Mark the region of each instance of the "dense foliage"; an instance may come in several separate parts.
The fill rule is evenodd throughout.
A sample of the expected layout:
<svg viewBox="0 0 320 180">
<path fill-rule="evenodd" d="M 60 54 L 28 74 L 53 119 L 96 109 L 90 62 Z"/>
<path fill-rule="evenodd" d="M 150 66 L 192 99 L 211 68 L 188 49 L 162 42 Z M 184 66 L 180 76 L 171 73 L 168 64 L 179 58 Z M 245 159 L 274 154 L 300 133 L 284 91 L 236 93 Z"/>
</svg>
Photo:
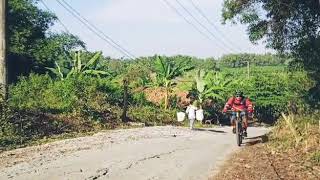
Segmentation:
<svg viewBox="0 0 320 180">
<path fill-rule="evenodd" d="M 225 0 L 224 2 L 223 17 L 224 21 L 240 22 L 240 23 L 248 25 L 248 35 L 251 41 L 256 42 L 260 40 L 266 40 L 267 46 L 283 53 L 288 53 L 295 58 L 296 63 L 302 64 L 306 70 L 310 73 L 312 78 L 317 81 L 315 88 L 312 88 L 310 92 L 310 100 L 315 104 L 319 102 L 320 94 L 320 60 L 320 35 L 319 31 L 320 21 L 320 4 L 318 0 L 308 0 L 304 1 L 298 0 L 271 0 L 267 1 L 263 0 L 253 0 L 249 1 L 245 0 Z"/>
<path fill-rule="evenodd" d="M 236 67 L 243 67 L 248 65 L 263 66 L 277 66 L 287 64 L 291 61 L 290 57 L 282 56 L 271 54 L 263 54 L 265 55 L 259 54 L 227 54 L 229 55 L 224 55 L 219 61 L 221 65 L 227 66 L 235 68 Z"/>
<path fill-rule="evenodd" d="M 32 71 L 45 72 L 45 67 L 54 67 L 54 61 L 62 60 L 68 58 L 70 51 L 79 47 L 84 47 L 84 43 L 75 36 L 67 33 L 56 34 L 48 32 L 49 29 L 57 19 L 55 15 L 49 12 L 41 10 L 36 6 L 37 0 L 10 0 L 8 3 L 8 54 L 9 78 L 11 82 L 17 80 L 18 75 L 26 75 Z"/>
</svg>

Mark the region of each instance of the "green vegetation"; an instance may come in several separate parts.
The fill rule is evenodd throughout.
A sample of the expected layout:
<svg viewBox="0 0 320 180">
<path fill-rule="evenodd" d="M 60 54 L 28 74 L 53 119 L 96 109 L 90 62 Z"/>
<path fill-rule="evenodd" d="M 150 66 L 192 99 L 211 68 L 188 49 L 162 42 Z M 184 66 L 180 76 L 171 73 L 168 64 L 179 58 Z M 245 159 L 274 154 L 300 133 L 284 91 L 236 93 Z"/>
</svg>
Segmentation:
<svg viewBox="0 0 320 180">
<path fill-rule="evenodd" d="M 81 51 L 74 53 L 74 58 L 73 63 L 72 63 L 69 68 L 71 69 L 65 68 L 64 67 L 64 72 L 57 62 L 55 62 L 56 68 L 46 68 L 49 70 L 55 75 L 62 80 L 65 78 L 69 78 L 72 77 L 85 75 L 94 76 L 99 76 L 97 77 L 108 75 L 108 72 L 101 70 L 99 70 L 97 66 L 98 66 L 100 58 L 102 54 L 101 52 L 96 53 L 93 57 L 87 61 L 88 62 L 82 60 Z M 66 74 L 65 76 L 65 72 L 66 70 Z"/>
<path fill-rule="evenodd" d="M 101 53 L 86 55 L 86 60 L 82 61 L 78 53 L 74 53 L 77 58 L 70 64 L 69 69 L 64 67 L 48 68 L 47 74 L 33 73 L 25 77 L 21 77 L 17 83 L 11 85 L 9 89 L 9 98 L 7 102 L 3 102 L 3 106 L 7 106 L 10 112 L 3 114 L 3 131 L 1 135 L 3 146 L 8 146 L 24 144 L 32 141 L 62 134 L 75 132 L 82 133 L 103 129 L 116 128 L 122 124 L 121 118 L 123 99 L 123 91 L 122 78 L 129 77 L 128 117 L 130 121 L 141 122 L 147 126 L 171 124 L 180 125 L 176 121 L 176 112 L 182 110 L 186 104 L 182 102 L 179 94 L 183 92 L 195 95 L 205 112 L 205 119 L 222 118 L 221 110 L 227 98 L 233 95 L 234 91 L 240 88 L 256 103 L 256 114 L 258 119 L 265 122 L 273 122 L 280 116 L 280 112 L 286 112 L 289 104 L 306 110 L 304 98 L 313 84 L 305 72 L 301 70 L 289 71 L 285 65 L 277 66 L 255 66 L 251 68 L 251 75 L 248 80 L 246 68 L 221 66 L 214 71 L 209 67 L 200 69 L 202 63 L 208 63 L 204 60 L 198 60 L 197 64 L 192 62 L 193 58 L 190 58 L 188 66 L 179 64 L 179 58 L 173 57 L 161 57 L 157 56 L 131 61 L 120 61 L 118 65 L 123 68 L 122 72 L 115 73 L 106 65 L 113 61 L 97 61 Z M 157 96 L 150 96 L 149 89 L 154 90 Z M 138 67 L 143 67 L 138 71 L 134 71 Z M 67 58 L 66 62 L 71 62 Z"/>
<path fill-rule="evenodd" d="M 320 141 L 319 120 L 319 115 L 318 111 L 320 99 L 320 68 L 319 64 L 320 50 L 320 35 L 319 31 L 320 19 L 320 5 L 319 1 L 304 1 L 290 0 L 286 1 L 276 0 L 263 1 L 257 0 L 246 1 L 232 0 L 224 0 L 224 6 L 222 14 L 224 22 L 240 23 L 247 25 L 247 30 L 249 38 L 254 43 L 264 39 L 266 46 L 271 48 L 282 54 L 281 58 L 276 58 L 276 65 L 284 69 L 282 70 L 278 69 L 276 74 L 273 72 L 263 72 L 254 76 L 253 85 L 248 87 L 252 97 L 258 105 L 256 110 L 264 117 L 265 112 L 271 112 L 266 115 L 275 114 L 278 116 L 282 111 L 282 116 L 276 125 L 274 130 L 271 135 L 271 141 L 274 145 L 273 148 L 292 162 L 291 157 L 295 157 L 299 166 L 306 166 L 311 172 L 317 173 L 313 166 L 319 165 L 319 147 Z M 229 65 L 243 67 L 248 58 L 241 58 L 232 56 L 225 58 L 225 62 Z M 311 166 L 307 163 L 309 160 L 313 163 Z"/>
<path fill-rule="evenodd" d="M 181 64 L 174 63 L 169 60 L 168 58 L 164 57 L 156 56 L 155 68 L 156 72 L 156 81 L 159 86 L 163 86 L 165 89 L 165 94 L 164 105 L 165 109 L 167 109 L 169 104 L 169 94 L 173 85 L 173 81 L 172 80 L 180 75 L 186 70 L 190 68 L 191 67 L 184 66 Z"/>
<path fill-rule="evenodd" d="M 319 150 L 315 152 L 311 155 L 310 160 L 315 164 L 319 166 L 320 164 L 320 150 Z"/>
<path fill-rule="evenodd" d="M 218 77 L 218 72 L 215 72 L 215 75 L 211 73 L 207 73 L 202 70 L 198 70 L 195 79 L 195 87 L 189 92 L 198 99 L 200 104 L 200 106 L 201 110 L 204 102 L 204 100 L 210 99 L 216 99 L 224 102 L 224 98 L 220 94 L 226 90 L 226 86 L 232 81 L 226 78 L 226 76 L 222 78 L 220 76 L 220 80 Z"/>
<path fill-rule="evenodd" d="M 46 72 L 46 67 L 51 66 L 53 67 L 56 60 L 59 63 L 70 57 L 70 52 L 77 48 L 84 47 L 84 43 L 76 36 L 66 33 L 53 33 L 48 31 L 49 29 L 57 19 L 55 15 L 46 11 L 41 10 L 36 6 L 37 0 L 8 0 L 8 57 L 9 81 L 12 82 L 16 81 L 18 76 L 23 75 L 27 75 L 33 71 L 41 73 Z"/>
<path fill-rule="evenodd" d="M 135 60 L 117 59 L 106 57 L 100 52 L 89 52 L 85 50 L 85 44 L 75 36 L 65 33 L 52 33 L 48 31 L 57 19 L 54 14 L 38 9 L 36 5 L 37 0 L 9 0 L 9 74 L 11 82 L 8 100 L 0 102 L 1 109 L 0 130 L 0 144 L 1 148 L 13 147 L 30 143 L 37 140 L 70 134 L 85 133 L 105 129 L 111 129 L 128 125 L 122 119 L 124 104 L 128 104 L 127 118 L 131 121 L 143 123 L 147 126 L 171 124 L 176 125 L 184 125 L 176 122 L 176 113 L 183 110 L 189 102 L 189 96 L 196 97 L 205 113 L 205 119 L 223 119 L 221 111 L 225 102 L 237 89 L 241 89 L 255 104 L 255 116 L 258 120 L 269 123 L 274 123 L 283 113 L 305 114 L 316 109 L 315 103 L 318 80 L 311 75 L 309 69 L 301 65 L 301 58 L 292 54 L 288 55 L 268 54 L 261 55 L 253 54 L 230 54 L 217 59 L 210 58 L 204 59 L 180 55 L 169 57 L 163 56 L 141 57 Z M 232 19 L 237 13 L 238 8 L 244 8 L 234 1 L 226 1 L 224 15 L 226 19 Z M 303 133 L 308 129 L 298 129 L 298 136 L 294 136 L 298 145 L 302 138 L 306 138 Z M 251 29 L 251 39 L 259 39 L 263 34 L 257 34 L 258 29 Z M 302 128 L 309 123 L 313 123 L 311 117 L 303 124 L 299 124 Z M 242 20 L 248 24 L 256 22 L 250 18 Z M 124 80 L 128 82 L 128 93 L 124 87 Z M 314 154 L 311 158 L 316 160 L 318 156 Z M 123 94 L 129 94 L 126 99 Z M 293 142 L 288 141 L 288 147 Z M 300 128 L 294 125 L 294 129 Z"/>
<path fill-rule="evenodd" d="M 294 0 L 282 1 L 274 0 L 266 1 L 254 0 L 248 1 L 228 0 L 224 0 L 224 6 L 222 14 L 224 21 L 226 22 L 230 21 L 234 23 L 240 22 L 239 23 L 247 25 L 247 31 L 250 40 L 255 43 L 261 40 L 266 41 L 266 46 L 274 49 L 283 54 L 289 54 L 293 59 L 294 64 L 293 67 L 302 67 L 310 73 L 312 78 L 316 81 L 316 86 L 310 90 L 310 101 L 313 105 L 317 105 L 319 101 L 320 95 L 319 91 L 320 87 L 320 63 L 319 59 L 320 55 L 320 35 L 319 31 L 320 19 L 320 6 L 319 2 L 314 0 L 310 1 L 300 1 Z"/>
</svg>

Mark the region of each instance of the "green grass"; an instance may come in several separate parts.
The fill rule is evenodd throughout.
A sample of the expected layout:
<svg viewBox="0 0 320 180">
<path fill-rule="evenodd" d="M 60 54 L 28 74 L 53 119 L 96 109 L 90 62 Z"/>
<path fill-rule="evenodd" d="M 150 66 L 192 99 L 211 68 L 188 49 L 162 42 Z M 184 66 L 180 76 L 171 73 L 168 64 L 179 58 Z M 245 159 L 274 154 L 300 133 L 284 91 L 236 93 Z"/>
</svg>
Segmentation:
<svg viewBox="0 0 320 180">
<path fill-rule="evenodd" d="M 311 153 L 310 160 L 310 161 L 316 165 L 320 166 L 320 150 L 318 151 L 317 151 L 312 154 Z"/>
</svg>

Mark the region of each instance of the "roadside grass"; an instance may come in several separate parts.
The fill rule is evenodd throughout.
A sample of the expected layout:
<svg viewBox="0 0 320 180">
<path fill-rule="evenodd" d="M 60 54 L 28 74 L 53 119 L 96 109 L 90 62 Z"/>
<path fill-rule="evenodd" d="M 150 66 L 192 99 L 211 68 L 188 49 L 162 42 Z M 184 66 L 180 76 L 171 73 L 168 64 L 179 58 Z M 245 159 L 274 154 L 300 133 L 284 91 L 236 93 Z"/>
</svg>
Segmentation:
<svg viewBox="0 0 320 180">
<path fill-rule="evenodd" d="M 314 154 L 315 159 L 320 156 L 319 154 L 320 148 L 320 132 L 319 125 L 317 120 L 320 116 L 320 115 L 312 115 L 310 116 L 289 114 L 289 115 L 282 114 L 282 119 L 279 120 L 275 126 L 270 136 L 271 141 L 269 147 L 273 150 L 281 152 L 296 151 L 301 153 L 305 158 L 311 154 Z"/>
<path fill-rule="evenodd" d="M 311 155 L 309 159 L 311 159 L 309 160 L 315 164 L 315 165 L 320 166 L 320 151 L 317 151 L 312 154 Z"/>
</svg>

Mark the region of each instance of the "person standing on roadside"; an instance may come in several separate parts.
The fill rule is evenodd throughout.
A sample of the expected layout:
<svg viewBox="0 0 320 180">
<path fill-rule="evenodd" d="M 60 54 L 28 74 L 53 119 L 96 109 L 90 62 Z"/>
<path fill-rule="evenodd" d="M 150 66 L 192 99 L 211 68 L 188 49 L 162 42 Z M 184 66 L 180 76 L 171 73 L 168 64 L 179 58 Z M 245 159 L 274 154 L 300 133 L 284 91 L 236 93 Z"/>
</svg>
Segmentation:
<svg viewBox="0 0 320 180">
<path fill-rule="evenodd" d="M 186 114 L 188 115 L 188 118 L 190 122 L 190 130 L 194 130 L 193 129 L 194 122 L 196 118 L 196 113 L 197 109 L 198 109 L 196 105 L 196 101 L 191 101 L 189 105 L 186 110 Z"/>
</svg>

